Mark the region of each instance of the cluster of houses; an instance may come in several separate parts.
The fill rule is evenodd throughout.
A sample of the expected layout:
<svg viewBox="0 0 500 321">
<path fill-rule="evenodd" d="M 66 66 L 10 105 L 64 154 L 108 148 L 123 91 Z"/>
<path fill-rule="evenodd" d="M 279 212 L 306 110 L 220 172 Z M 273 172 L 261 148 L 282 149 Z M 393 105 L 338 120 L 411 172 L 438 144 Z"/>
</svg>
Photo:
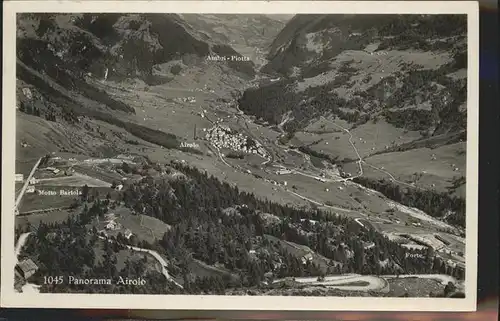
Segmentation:
<svg viewBox="0 0 500 321">
<path fill-rule="evenodd" d="M 268 156 L 264 148 L 256 141 L 251 144 L 250 145 L 248 137 L 247 137 L 241 133 L 234 133 L 229 127 L 225 126 L 218 125 L 208 129 L 207 133 L 205 137 L 212 145 L 218 149 L 224 148 L 239 152 L 242 152 L 246 154 L 255 154 L 265 158 Z"/>
<path fill-rule="evenodd" d="M 104 215 L 104 221 L 105 225 L 103 230 L 99 231 L 100 234 L 102 234 L 107 237 L 108 236 L 108 232 L 118 231 L 123 229 L 122 225 L 115 220 L 117 220 L 117 216 L 113 213 L 108 213 Z M 123 234 L 126 239 L 130 239 L 130 238 L 133 234 L 129 229 L 125 229 Z"/>
<path fill-rule="evenodd" d="M 196 103 L 196 101 L 195 97 L 180 97 L 172 99 L 176 102 L 181 103 Z"/>
</svg>

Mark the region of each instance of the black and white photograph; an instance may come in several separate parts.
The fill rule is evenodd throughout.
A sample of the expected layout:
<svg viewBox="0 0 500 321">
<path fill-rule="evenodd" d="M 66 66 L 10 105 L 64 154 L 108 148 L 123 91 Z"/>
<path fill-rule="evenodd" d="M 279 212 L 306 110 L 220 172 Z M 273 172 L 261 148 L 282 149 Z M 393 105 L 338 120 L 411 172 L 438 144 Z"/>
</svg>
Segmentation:
<svg viewBox="0 0 500 321">
<path fill-rule="evenodd" d="M 279 4 L 220 1 L 212 9 L 208 3 L 195 7 L 167 1 L 115 5 L 111 2 L 89 1 L 88 5 L 62 1 L 62 7 L 12 4 L 7 11 L 11 46 L 4 49 L 4 66 L 13 73 L 4 81 L 2 191 L 2 305 L 20 306 L 81 307 L 83 294 L 90 307 L 187 308 L 304 309 L 343 309 L 335 302 L 345 302 L 348 309 L 385 308 L 395 298 L 402 309 L 474 309 L 476 292 L 477 180 L 477 58 L 470 55 L 477 45 L 477 10 L 472 2 L 423 2 L 412 5 L 421 11 L 410 12 L 403 3 L 390 8 L 382 2 L 353 3 L 354 8 L 297 1 Z"/>
</svg>

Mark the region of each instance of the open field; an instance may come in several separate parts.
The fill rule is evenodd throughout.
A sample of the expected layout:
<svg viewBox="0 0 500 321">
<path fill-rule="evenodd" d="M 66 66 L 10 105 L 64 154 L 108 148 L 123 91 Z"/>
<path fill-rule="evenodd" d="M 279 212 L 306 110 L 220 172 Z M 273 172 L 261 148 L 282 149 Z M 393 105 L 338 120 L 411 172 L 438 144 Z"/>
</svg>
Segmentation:
<svg viewBox="0 0 500 321">
<path fill-rule="evenodd" d="M 23 159 L 21 160 L 20 161 L 17 157 L 16 159 L 15 166 L 15 172 L 21 174 L 23 174 L 25 179 L 27 178 L 31 170 L 37 161 L 38 161 L 39 157 L 36 158 L 30 159 L 21 158 Z"/>
<path fill-rule="evenodd" d="M 64 137 L 63 129 L 58 128 L 57 126 L 44 119 L 17 111 L 16 114 L 16 170 L 24 170 L 17 167 L 26 160 L 36 162 L 36 159 L 45 155 L 50 152 L 54 152 L 58 150 L 57 146 L 51 144 L 47 142 L 48 139 L 57 137 L 61 139 Z M 21 143 L 27 143 L 27 147 L 21 147 Z"/>
<path fill-rule="evenodd" d="M 40 179 L 37 185 L 44 186 L 52 186 L 81 187 L 85 185 L 89 187 L 110 187 L 112 183 L 105 182 L 99 179 L 83 174 L 82 174 L 76 172 L 71 176 L 58 177 L 54 178 Z"/>
<path fill-rule="evenodd" d="M 361 156 L 366 157 L 378 151 L 384 151 L 388 147 L 395 145 L 398 145 L 410 142 L 422 137 L 418 131 L 410 131 L 395 127 L 383 120 L 380 120 L 375 123 L 371 122 L 361 125 L 352 130 L 351 132 L 356 141 L 356 146 Z"/>
<path fill-rule="evenodd" d="M 78 173 L 98 179 L 104 182 L 104 183 L 108 183 L 110 184 L 114 182 L 119 182 L 122 178 L 122 176 L 116 172 L 106 171 L 102 169 L 100 170 L 93 168 L 89 166 L 76 165 L 74 168 Z"/>
<path fill-rule="evenodd" d="M 63 150 L 72 151 L 73 153 L 88 154 L 90 149 L 93 154 L 108 153 L 113 150 L 124 146 L 123 136 L 115 134 L 121 131 L 119 128 L 105 123 L 100 124 L 94 123 L 91 125 L 95 130 L 99 129 L 106 138 L 106 140 L 99 134 L 87 130 L 83 127 L 76 125 L 69 126 L 61 123 L 50 122 L 40 117 L 18 113 L 16 128 L 16 139 L 19 144 L 15 146 L 20 146 L 21 142 L 25 142 L 29 145 L 24 148 L 17 148 L 16 153 L 17 160 L 32 159 L 35 157 L 40 157 Z M 110 144 L 109 140 L 113 140 Z"/>
<path fill-rule="evenodd" d="M 197 91 L 187 88 L 193 88 L 193 83 L 189 87 L 170 85 L 147 86 L 139 80 L 132 84 L 118 84 L 110 82 L 105 84 L 95 83 L 103 89 L 110 92 L 115 99 L 123 101 L 133 107 L 136 111 L 136 115 L 127 116 L 133 121 L 151 128 L 174 134 L 186 140 L 193 141 L 193 131 L 195 124 L 198 129 L 207 128 L 211 126 L 209 121 L 199 116 L 199 114 L 202 110 L 199 104 L 205 100 L 211 99 L 215 100 L 216 96 L 211 93 Z M 175 99 L 193 97 L 196 103 L 184 102 L 176 102 Z M 191 129 L 186 132 L 186 124 L 190 124 Z"/>
<path fill-rule="evenodd" d="M 136 236 L 139 241 L 145 241 L 151 244 L 163 237 L 164 233 L 170 229 L 170 226 L 159 220 L 145 215 L 133 215 L 130 209 L 120 206 L 109 211 L 104 218 L 99 220 L 99 222 L 94 221 L 93 225 L 99 230 L 103 230 L 104 229 L 109 236 L 117 236 L 120 232 L 123 236 L 128 229 L 132 234 Z M 118 224 L 118 227 L 111 229 L 106 228 L 108 221 L 107 216 L 112 217 L 112 221 Z"/>
<path fill-rule="evenodd" d="M 21 213 L 34 210 L 39 210 L 43 209 L 65 207 L 69 206 L 74 203 L 77 196 L 72 196 L 58 195 L 59 188 L 51 188 L 50 190 L 56 191 L 57 195 L 39 195 L 35 193 L 25 193 L 22 200 L 19 208 L 19 212 Z M 65 188 L 63 190 L 69 190 L 71 189 Z"/>
<path fill-rule="evenodd" d="M 133 234 L 137 236 L 139 240 L 144 240 L 151 243 L 162 238 L 164 234 L 170 229 L 170 226 L 159 220 L 148 216 L 143 215 L 139 215 L 127 214 L 122 211 L 118 211 L 120 216 L 116 221 L 122 225 L 124 229 L 129 229 Z"/>
<path fill-rule="evenodd" d="M 342 155 L 339 159 L 357 159 L 357 156 L 349 142 L 349 135 L 341 129 L 350 129 L 349 125 L 338 119 L 328 120 L 321 119 L 317 121 L 304 132 L 298 133 L 294 136 L 315 151 L 330 155 L 334 157 Z M 413 141 L 421 137 L 419 132 L 409 131 L 395 127 L 387 123 L 383 119 L 376 123 L 370 122 L 359 126 L 351 130 L 353 137 L 353 141 L 361 156 L 366 157 L 377 152 L 383 152 L 389 147 L 406 143 Z"/>
<path fill-rule="evenodd" d="M 414 182 L 415 186 L 427 189 L 434 189 L 440 192 L 447 192 L 454 178 L 465 177 L 466 168 L 465 157 L 456 157 L 466 151 L 466 143 L 458 143 L 432 149 L 424 148 L 401 152 L 396 152 L 377 155 L 365 159 L 366 163 L 390 172 L 395 177 L 399 180 L 406 182 Z M 390 180 L 391 178 L 386 174 L 369 166 L 364 165 L 364 174 L 369 178 Z M 356 171 L 356 164 L 352 163 L 344 166 L 345 170 L 351 172 Z M 437 159 L 432 160 L 433 156 Z M 419 177 L 415 180 L 416 175 Z"/>
<path fill-rule="evenodd" d="M 20 227 L 25 226 L 29 224 L 32 226 L 38 226 L 42 222 L 47 224 L 54 223 L 59 223 L 65 221 L 68 217 L 77 215 L 80 212 L 67 209 L 63 209 L 61 210 L 55 210 L 50 212 L 44 213 L 39 213 L 23 216 L 16 216 L 15 223 L 16 227 Z"/>
<path fill-rule="evenodd" d="M 307 145 L 313 150 L 317 152 L 332 155 L 332 157 L 336 157 L 338 155 L 342 155 L 341 159 L 347 158 L 348 159 L 358 159 L 348 140 L 349 136 L 347 133 L 341 132 L 340 133 L 326 134 L 297 133 L 295 136 L 302 144 Z"/>
</svg>

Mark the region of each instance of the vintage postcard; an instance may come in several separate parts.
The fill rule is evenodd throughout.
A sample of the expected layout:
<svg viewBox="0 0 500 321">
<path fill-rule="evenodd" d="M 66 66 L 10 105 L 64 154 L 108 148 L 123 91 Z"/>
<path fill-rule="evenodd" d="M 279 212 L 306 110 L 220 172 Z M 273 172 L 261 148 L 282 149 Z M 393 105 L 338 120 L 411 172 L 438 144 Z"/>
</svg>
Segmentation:
<svg viewBox="0 0 500 321">
<path fill-rule="evenodd" d="M 471 311 L 476 309 L 478 156 L 478 7 L 476 2 L 441 2 L 175 1 L 15 1 L 4 3 L 1 288 L 2 307 L 252 310 L 375 310 Z"/>
</svg>

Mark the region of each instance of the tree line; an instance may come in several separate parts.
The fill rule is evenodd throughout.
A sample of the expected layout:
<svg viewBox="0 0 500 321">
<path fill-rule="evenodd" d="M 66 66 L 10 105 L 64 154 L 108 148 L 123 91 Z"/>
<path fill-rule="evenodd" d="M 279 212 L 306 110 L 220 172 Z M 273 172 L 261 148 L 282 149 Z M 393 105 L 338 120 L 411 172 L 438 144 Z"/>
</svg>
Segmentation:
<svg viewBox="0 0 500 321">
<path fill-rule="evenodd" d="M 328 274 L 354 273 L 379 275 L 406 273 L 444 273 L 460 277 L 463 271 L 447 266 L 430 250 L 413 250 L 402 247 L 371 228 L 364 228 L 352 220 L 332 213 L 309 209 L 300 209 L 257 198 L 253 195 L 194 168 L 176 162 L 165 170 L 170 173 L 177 171 L 185 174 L 175 179 L 164 180 L 147 177 L 128 186 L 115 201 L 108 198 L 104 200 L 89 189 L 81 197 L 78 215 L 72 216 L 62 223 L 40 224 L 33 237 L 28 239 L 23 255 L 33 258 L 41 267 L 35 276 L 36 283 L 40 284 L 44 275 L 78 275 L 96 278 L 115 278 L 121 275 L 148 278 L 149 287 L 132 290 L 150 293 L 221 293 L 231 288 L 242 288 L 261 287 L 277 278 L 312 276 L 321 277 Z M 127 239 L 123 236 L 110 237 L 108 242 L 100 239 L 92 222 L 117 206 L 127 206 L 136 214 L 143 214 L 158 218 L 172 227 L 162 238 L 149 244 L 138 236 Z M 162 274 L 149 268 L 147 261 L 130 261 L 120 270 L 116 269 L 117 255 L 128 244 L 154 250 L 168 259 L 170 273 L 175 279 L 184 284 L 184 289 L 180 289 L 166 280 Z M 111 293 L 130 293 L 131 289 L 118 286 L 80 286 L 63 284 L 59 285 L 43 285 L 42 291 L 62 292 L 73 291 L 93 291 Z M 199 275 L 191 265 L 197 261 L 203 262 L 222 271 L 208 276 Z M 315 254 L 309 257 L 287 246 L 287 241 L 310 248 Z M 271 224 L 263 218 L 262 213 L 271 213 L 280 219 Z M 96 247 L 102 251 L 95 252 Z"/>
<path fill-rule="evenodd" d="M 434 217 L 440 218 L 444 218 L 448 223 L 465 228 L 466 218 L 465 199 L 442 192 L 442 193 L 431 190 L 422 190 L 408 187 L 402 188 L 398 185 L 384 179 L 376 180 L 364 177 L 358 177 L 353 180 L 359 184 L 372 189 L 376 190 L 380 192 L 390 199 L 407 206 L 414 207 L 419 209 Z M 452 213 L 449 215 L 445 214 Z"/>
</svg>

